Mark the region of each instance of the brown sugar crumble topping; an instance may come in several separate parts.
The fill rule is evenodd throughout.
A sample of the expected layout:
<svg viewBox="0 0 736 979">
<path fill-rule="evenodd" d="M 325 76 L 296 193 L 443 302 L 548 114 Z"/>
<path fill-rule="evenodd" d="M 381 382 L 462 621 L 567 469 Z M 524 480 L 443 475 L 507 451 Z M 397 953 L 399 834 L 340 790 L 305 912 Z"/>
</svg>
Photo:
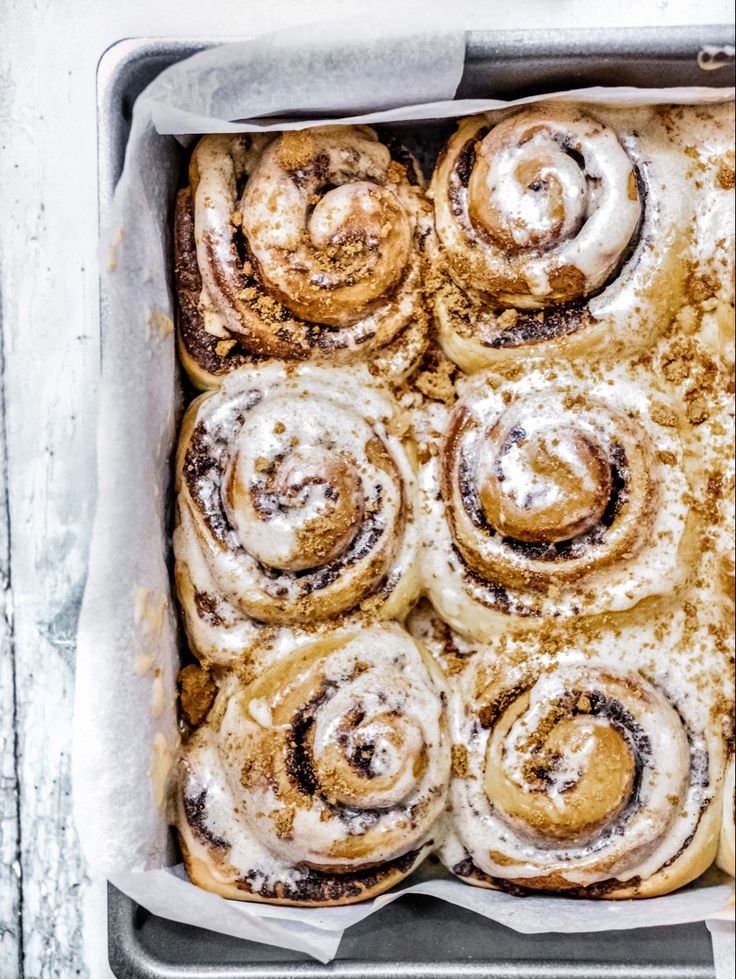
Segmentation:
<svg viewBox="0 0 736 979">
<path fill-rule="evenodd" d="M 239 211 L 245 177 L 238 179 L 238 190 L 228 220 L 242 281 L 237 292 L 239 315 L 261 321 L 266 335 L 301 349 L 284 353 L 275 347 L 251 356 L 248 340 L 229 319 L 232 329 L 204 338 L 205 353 L 198 353 L 196 333 L 202 331 L 200 301 L 202 281 L 197 268 L 190 200 L 178 230 L 180 245 L 176 267 L 180 309 L 179 346 L 219 377 L 235 367 L 268 357 L 285 361 L 284 374 L 296 378 L 307 359 L 319 364 L 350 365 L 359 360 L 353 350 L 368 351 L 361 362 L 371 374 L 385 381 L 388 373 L 378 359 L 403 355 L 411 367 L 388 384 L 401 407 L 401 415 L 387 423 L 386 431 L 406 443 L 408 460 L 419 485 L 416 505 L 402 506 L 400 524 L 437 517 L 450 527 L 444 553 L 426 576 L 421 562 L 435 542 L 420 537 L 417 554 L 426 594 L 433 576 L 443 586 L 442 574 L 464 574 L 459 588 L 474 601 L 480 622 L 486 608 L 497 614 L 498 635 L 490 615 L 487 636 L 472 633 L 467 608 L 449 604 L 456 596 L 449 588 L 446 619 L 432 634 L 416 631 L 412 622 L 428 598 L 409 599 L 409 606 L 394 616 L 439 665 L 449 689 L 442 696 L 442 703 L 464 691 L 468 728 L 457 730 L 459 711 L 448 710 L 444 716 L 443 759 L 446 768 L 448 747 L 451 776 L 464 782 L 458 793 L 469 793 L 482 785 L 499 812 L 503 806 L 486 786 L 492 784 L 484 766 L 478 775 L 477 745 L 484 739 L 496 746 L 494 727 L 516 717 L 508 708 L 529 691 L 540 674 L 571 662 L 596 664 L 598 658 L 612 656 L 611 674 L 625 667 L 663 693 L 684 724 L 689 725 L 692 707 L 703 696 L 703 730 L 687 729 L 688 744 L 694 745 L 691 733 L 704 734 L 701 759 L 693 749 L 689 772 L 711 764 L 708 740 L 714 730 L 733 740 L 732 699 L 729 692 L 719 693 L 724 674 L 733 675 L 732 626 L 721 613 L 720 595 L 733 586 L 733 559 L 723 557 L 723 537 L 729 533 L 728 508 L 733 482 L 722 447 L 730 437 L 728 409 L 724 409 L 725 395 L 735 388 L 723 339 L 728 336 L 727 312 L 732 301 L 731 262 L 732 241 L 725 235 L 707 250 L 699 233 L 705 227 L 707 243 L 713 216 L 708 209 L 712 200 L 723 206 L 719 191 L 734 191 L 734 154 L 730 151 L 717 155 L 708 139 L 688 135 L 691 145 L 683 147 L 682 108 L 660 107 L 635 118 L 651 121 L 659 139 L 665 131 L 678 142 L 679 163 L 687 191 L 708 199 L 687 227 L 668 228 L 668 234 L 645 234 L 646 220 L 661 205 L 666 219 L 670 206 L 650 194 L 657 168 L 632 169 L 622 193 L 630 201 L 641 200 L 644 211 L 620 261 L 600 290 L 583 295 L 587 276 L 568 258 L 547 267 L 550 287 L 562 293 L 582 295 L 540 308 L 513 296 L 543 291 L 530 272 L 528 283 L 511 262 L 500 266 L 488 292 L 477 289 L 471 280 L 478 263 L 459 257 L 451 269 L 438 239 L 424 247 L 420 234 L 413 234 L 411 249 L 421 253 L 412 272 L 419 278 L 419 307 L 412 310 L 410 319 L 381 346 L 373 346 L 382 304 L 364 308 L 360 321 L 315 320 L 292 302 L 291 294 L 269 284 L 266 261 L 252 250 L 244 230 L 251 214 Z M 468 566 L 453 543 L 453 516 L 447 517 L 448 503 L 441 486 L 430 486 L 425 498 L 425 478 L 441 483 L 444 448 L 459 398 L 464 399 L 476 377 L 480 379 L 479 391 L 509 408 L 536 383 L 560 384 L 563 396 L 553 404 L 548 398 L 524 427 L 520 424 L 509 433 L 511 459 L 527 451 L 533 427 L 549 410 L 557 422 L 556 405 L 572 413 L 583 412 L 593 396 L 606 403 L 610 393 L 622 420 L 618 432 L 631 422 L 641 428 L 646 475 L 653 474 L 634 541 L 623 541 L 614 558 L 623 568 L 620 579 L 581 575 L 579 582 L 545 585 L 547 570 L 521 570 L 509 584 L 494 565 L 490 570 Z M 268 815 L 267 832 L 282 841 L 299 839 L 303 814 L 321 804 L 319 834 L 336 813 L 350 822 L 349 841 L 358 845 L 365 830 L 360 820 L 373 820 L 372 809 L 345 805 L 356 777 L 371 781 L 382 776 L 371 767 L 376 758 L 372 743 L 345 753 L 350 772 L 325 764 L 317 778 L 311 729 L 306 714 L 288 735 L 288 763 L 297 794 Z M 570 765 L 563 737 L 569 717 L 574 717 L 576 735 L 609 720 L 620 735 L 622 711 L 613 700 L 602 708 L 601 694 L 571 686 L 535 729 L 523 722 L 514 750 L 531 755 L 518 766 L 534 803 L 553 793 L 560 809 L 574 804 L 576 776 L 568 776 L 578 758 Z M 465 860 L 458 851 L 451 869 L 458 875 L 521 894 L 534 887 L 594 897 L 647 896 L 650 879 L 630 874 L 624 882 L 607 875 L 614 863 L 600 864 L 606 872 L 595 885 L 571 883 L 568 868 L 545 874 L 544 857 L 530 883 L 502 870 L 524 862 L 506 853 L 506 838 L 474 849 L 460 834 L 472 820 L 472 812 L 465 823 L 458 820 L 457 841 L 464 848 Z M 263 878 L 262 867 L 241 868 L 235 886 L 261 900 L 339 901 L 357 896 L 390 874 L 407 871 L 420 850 L 415 850 L 396 861 L 371 863 L 361 873 L 320 871 L 297 862 L 287 881 Z M 616 497 L 611 489 L 605 515 L 589 536 L 541 545 L 533 539 L 517 541 L 504 522 L 491 523 L 489 537 L 495 546 L 499 541 L 517 563 L 550 561 L 551 549 L 561 569 L 569 559 L 584 563 L 589 553 L 601 553 L 620 506 L 628 505 L 637 474 L 637 456 L 618 454 L 606 462 L 602 473 L 616 482 Z M 376 226 L 369 236 L 349 231 L 360 219 L 347 206 L 349 230 L 341 240 L 320 246 L 314 263 L 315 277 L 342 279 L 358 291 L 373 277 L 371 263 L 392 233 L 391 221 Z M 307 131 L 284 133 L 270 147 L 294 188 L 300 189 L 325 160 L 318 137 Z M 302 637 L 319 638 L 325 622 L 309 621 L 310 597 L 332 583 L 330 576 L 343 570 L 339 560 L 320 578 L 309 567 L 295 574 L 294 598 L 273 574 L 268 583 L 285 605 L 290 601 L 304 620 Z M 181 718 L 194 728 L 202 724 L 213 707 L 218 688 L 207 667 L 186 666 L 179 675 Z M 259 639 L 228 670 L 244 684 L 258 681 L 270 657 L 284 655 L 286 629 L 252 620 Z M 244 761 L 241 788 L 247 793 L 276 783 L 284 763 L 271 742 Z M 341 629 L 349 619 L 370 626 L 385 595 L 396 589 L 389 570 L 355 606 L 329 620 L 327 627 Z M 295 533 L 300 555 L 313 550 L 317 564 L 328 563 L 336 521 L 332 515 L 319 517 Z M 481 156 L 483 129 L 471 141 L 455 167 L 453 193 L 458 208 L 467 193 L 476 157 Z M 374 180 L 381 192 L 402 201 L 413 165 L 401 164 L 399 156 Z M 667 264 L 667 274 L 658 276 L 656 290 L 641 282 L 633 292 L 626 293 L 625 276 L 637 276 L 635 256 Z M 622 277 L 627 323 L 615 321 L 609 332 L 604 293 Z M 197 593 L 193 601 L 201 619 L 212 625 L 227 604 Z M 634 776 L 658 777 L 667 766 L 661 765 L 647 775 L 642 742 L 637 741 L 631 753 Z M 307 216 L 340 181 L 320 183 L 316 192 L 305 195 Z M 327 319 L 340 304 L 335 283 L 327 289 L 321 310 Z M 678 821 L 693 815 L 674 790 L 666 797 Z M 491 475 L 508 488 L 517 477 L 516 469 L 498 464 Z M 680 565 L 666 580 L 655 565 L 672 551 Z M 263 226 L 272 225 L 282 217 L 276 195 L 264 210 Z M 409 273 L 403 271 L 387 292 L 387 306 L 394 306 Z M 546 817 L 524 814 L 529 830 L 544 836 Z M 380 513 L 379 501 L 366 506 L 365 523 L 371 534 Z M 655 308 L 657 324 L 646 337 L 633 334 Z M 648 572 L 656 582 L 642 599 L 634 584 Z M 271 459 L 260 455 L 253 461 L 256 474 L 268 474 L 274 465 Z M 467 226 L 461 229 L 476 250 L 484 248 L 483 236 Z M 410 328 L 420 324 L 424 341 L 419 353 L 408 354 L 415 341 Z M 489 857 L 504 877 L 498 880 L 476 866 Z M 382 469 L 379 448 L 370 442 L 365 450 L 371 464 Z M 476 354 L 477 362 L 462 363 L 463 352 L 474 344 L 485 349 Z M 678 670 L 682 672 L 692 703 L 680 701 Z M 419 813 L 419 805 L 395 826 L 403 833 Z M 614 136 L 622 130 L 623 110 L 612 110 Z M 575 164 L 581 155 L 581 144 L 562 147 Z M 534 488 L 553 472 L 548 468 L 533 472 Z M 599 839 L 620 832 L 610 811 L 608 827 Z M 299 239 L 298 248 L 314 247 L 307 227 Z M 281 420 L 268 425 L 269 434 L 280 435 L 287 429 Z M 211 713 L 209 725 L 218 737 L 220 708 Z M 689 845 L 690 839 L 660 869 L 676 863 Z M 648 564 L 643 572 L 627 563 L 641 555 Z M 299 302 L 306 298 L 307 286 L 294 286 Z M 292 269 L 296 280 L 306 269 L 295 262 Z M 632 794 L 632 812 L 640 803 L 638 788 Z M 344 339 L 357 321 L 363 331 Z M 473 672 L 488 653 L 489 664 L 478 667 L 478 683 Z M 632 141 L 647 133 L 625 130 Z M 711 767 L 709 774 L 714 787 L 720 774 Z M 212 315 L 209 326 L 216 331 L 220 321 Z M 573 594 L 570 617 L 564 601 Z M 415 776 L 426 762 L 424 756 L 415 766 Z M 697 109 L 706 121 L 711 108 Z M 243 753 L 243 743 L 226 747 Z M 440 609 L 439 591 L 430 593 Z M 527 589 L 533 594 L 526 607 L 524 594 Z M 446 356 L 444 350 L 457 358 L 462 367 Z M 219 485 L 213 482 L 212 496 L 219 494 Z M 363 723 L 356 708 L 355 727 Z M 490 480 L 491 463 L 482 477 Z M 356 381 L 356 404 L 362 395 Z M 471 520 L 480 513 L 468 507 Z M 708 783 L 704 780 L 702 796 L 705 800 Z M 433 842 L 424 836 L 420 848 Z M 531 501 L 522 507 L 535 511 Z M 292 257 L 299 249 L 285 249 Z M 474 464 L 470 450 L 468 471 Z M 518 477 L 522 488 L 527 474 Z M 638 695 L 644 705 L 646 690 Z M 214 675 L 221 678 L 219 662 Z M 324 776 L 330 787 L 320 786 Z M 536 138 L 532 129 L 526 141 Z M 244 806 L 242 791 L 237 804 Z M 703 812 L 710 803 L 699 803 Z M 667 593 L 660 583 L 667 580 Z"/>
<path fill-rule="evenodd" d="M 314 156 L 315 148 L 314 141 L 308 130 L 286 132 L 281 137 L 278 152 L 279 163 L 286 170 L 298 170 L 306 167 L 311 163 Z"/>
<path fill-rule="evenodd" d="M 195 727 L 199 726 L 205 719 L 214 701 L 217 691 L 217 687 L 211 677 L 209 671 L 197 665 L 192 664 L 183 668 L 179 673 L 180 705 L 182 714 L 189 724 Z"/>
</svg>

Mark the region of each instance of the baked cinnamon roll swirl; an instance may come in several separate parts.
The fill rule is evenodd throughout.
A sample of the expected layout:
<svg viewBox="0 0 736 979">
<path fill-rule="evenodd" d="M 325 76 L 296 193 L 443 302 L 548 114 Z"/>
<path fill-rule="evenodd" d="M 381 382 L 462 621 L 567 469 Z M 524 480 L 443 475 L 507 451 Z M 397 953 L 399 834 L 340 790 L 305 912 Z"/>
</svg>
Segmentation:
<svg viewBox="0 0 736 979">
<path fill-rule="evenodd" d="M 683 171 L 666 129 L 656 110 L 649 110 L 643 133 L 612 109 L 587 109 L 556 103 L 529 107 L 499 120 L 498 113 L 464 119 L 437 163 L 431 186 L 440 245 L 442 286 L 436 292 L 435 311 L 441 342 L 446 354 L 468 372 L 517 358 L 522 351 L 542 358 L 589 353 L 599 358 L 602 352 L 646 346 L 674 316 L 682 273 L 676 262 L 685 230 L 681 199 L 674 188 Z"/>
<path fill-rule="evenodd" d="M 604 898 L 642 897 L 665 893 L 696 878 L 713 861 L 718 839 L 718 789 L 722 768 L 722 742 L 690 724 L 684 702 L 673 705 L 665 691 L 634 670 L 615 666 L 570 652 L 551 664 L 522 657 L 477 655 L 450 693 L 450 722 L 453 739 L 452 826 L 440 857 L 453 872 L 473 885 L 550 890 Z"/>
<path fill-rule="evenodd" d="M 494 375 L 480 375 L 471 381 L 450 416 L 439 453 L 428 461 L 421 476 L 424 521 L 422 566 L 426 588 L 441 616 L 459 632 L 475 640 L 513 626 L 537 627 L 552 619 L 624 611 L 650 596 L 668 594 L 687 569 L 688 517 L 687 488 L 677 411 L 620 371 L 583 378 L 570 371 L 534 370 L 516 381 L 503 381 Z"/>
<path fill-rule="evenodd" d="M 403 616 L 418 592 L 417 531 L 414 519 L 415 478 L 404 440 L 407 424 L 395 401 L 365 373 L 305 365 L 290 368 L 273 362 L 231 373 L 220 389 L 193 402 L 182 424 L 177 461 L 177 525 L 174 536 L 177 586 L 187 632 L 194 652 L 202 659 L 226 665 L 246 653 L 256 638 L 264 643 L 263 627 L 290 627 L 310 632 L 352 616 L 391 618 Z"/>
<path fill-rule="evenodd" d="M 350 904 L 379 894 L 411 872 L 432 846 L 437 821 L 445 806 L 451 758 L 443 708 L 446 701 L 442 673 L 399 626 L 393 625 L 328 639 L 305 647 L 263 672 L 256 681 L 245 687 L 232 675 L 225 681 L 206 722 L 184 746 L 178 769 L 177 827 L 188 874 L 197 885 L 228 898 L 294 905 Z"/>
<path fill-rule="evenodd" d="M 419 186 L 420 172 L 408 154 L 399 163 L 370 127 L 332 127 L 285 133 L 264 145 L 263 137 L 213 135 L 202 138 L 191 155 L 190 186 L 179 195 L 175 234 L 180 302 L 180 355 L 195 384 L 211 388 L 246 355 L 346 364 L 361 360 L 392 379 L 399 381 L 415 366 L 426 345 L 426 314 L 423 301 L 423 270 L 434 236 L 431 211 Z"/>
</svg>

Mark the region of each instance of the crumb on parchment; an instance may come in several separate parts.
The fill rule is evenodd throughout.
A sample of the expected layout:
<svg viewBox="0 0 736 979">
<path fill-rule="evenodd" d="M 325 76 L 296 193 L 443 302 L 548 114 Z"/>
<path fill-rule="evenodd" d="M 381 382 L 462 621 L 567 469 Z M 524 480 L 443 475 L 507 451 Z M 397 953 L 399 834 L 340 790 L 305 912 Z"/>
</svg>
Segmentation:
<svg viewBox="0 0 736 979">
<path fill-rule="evenodd" d="M 196 665 L 192 664 L 183 668 L 179 674 L 180 698 L 181 711 L 187 721 L 195 727 L 202 723 L 211 707 L 217 692 L 217 688 L 208 671 Z"/>
</svg>

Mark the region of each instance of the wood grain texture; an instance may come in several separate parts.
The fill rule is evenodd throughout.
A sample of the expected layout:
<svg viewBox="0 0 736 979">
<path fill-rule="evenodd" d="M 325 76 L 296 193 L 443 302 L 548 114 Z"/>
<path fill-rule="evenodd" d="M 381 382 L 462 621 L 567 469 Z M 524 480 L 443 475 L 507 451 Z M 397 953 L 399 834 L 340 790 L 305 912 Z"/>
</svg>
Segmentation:
<svg viewBox="0 0 736 979">
<path fill-rule="evenodd" d="M 95 342 L 85 341 L 83 322 L 95 323 L 83 297 L 94 266 L 80 255 L 83 237 L 95 235 L 93 214 L 80 227 L 76 245 L 67 231 L 81 219 L 61 184 L 64 178 L 47 147 L 60 137 L 61 119 L 68 114 L 69 74 L 39 110 L 39 80 L 19 70 L 20 48 L 10 51 L 13 84 L 6 94 L 11 140 L 0 167 L 3 219 L 14 243 L 2 252 L 2 285 L 6 369 L 4 374 L 14 623 L 16 762 L 19 784 L 20 878 L 22 885 L 19 922 L 23 973 L 35 976 L 74 975 L 81 960 L 81 890 L 85 876 L 70 816 L 70 728 L 75 622 L 83 580 L 86 542 L 93 489 L 91 448 L 93 420 L 83 401 L 93 402 L 97 359 Z M 51 37 L 25 33 L 22 42 L 24 63 L 43 63 L 49 56 Z M 61 254 L 74 261 L 76 275 L 56 259 Z"/>
<path fill-rule="evenodd" d="M 361 0 L 211 0 L 206 4 L 182 4 L 180 0 L 132 0 L 107 4 L 93 0 L 0 0 L 0 297 L 2 314 L 5 423 L 0 425 L 0 723 L 0 977 L 106 977 L 103 882 L 87 875 L 71 819 L 69 772 L 75 631 L 84 577 L 94 493 L 94 411 L 99 369 L 96 252 L 97 225 L 96 172 L 95 65 L 104 48 L 125 36 L 235 36 L 366 10 Z M 646 23 L 651 18 L 639 0 L 606 5 L 600 0 L 529 0 L 505 14 L 494 3 L 472 13 L 476 27 L 533 27 Z M 657 22 L 686 23 L 733 20 L 733 11 L 722 1 L 665 0 L 657 4 Z M 387 0 L 376 0 L 370 10 L 395 6 Z"/>
<path fill-rule="evenodd" d="M 20 974 L 22 959 L 22 932 L 21 901 L 18 773 L 16 763 L 17 751 L 15 718 L 15 671 L 13 641 L 12 587 L 10 577 L 10 551 L 7 482 L 7 454 L 4 399 L 0 390 L 0 977 Z M 0 333 L 0 379 L 4 374 L 3 338 Z"/>
</svg>

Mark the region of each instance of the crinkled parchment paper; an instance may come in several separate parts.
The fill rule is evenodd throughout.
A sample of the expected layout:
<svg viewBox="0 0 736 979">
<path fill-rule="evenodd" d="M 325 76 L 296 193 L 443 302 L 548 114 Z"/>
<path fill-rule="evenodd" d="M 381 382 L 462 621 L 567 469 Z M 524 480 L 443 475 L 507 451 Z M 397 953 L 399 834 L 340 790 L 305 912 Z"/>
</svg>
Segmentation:
<svg viewBox="0 0 736 979">
<path fill-rule="evenodd" d="M 405 886 L 364 905 L 327 909 L 296 909 L 230 902 L 194 887 L 176 866 L 163 806 L 165 777 L 177 749 L 175 694 L 178 654 L 170 571 L 170 462 L 179 405 L 174 343 L 170 219 L 181 161 L 175 136 L 205 132 L 280 129 L 316 125 L 325 120 L 375 122 L 443 118 L 503 106 L 499 101 L 451 101 L 462 75 L 464 32 L 373 21 L 302 28 L 206 51 L 164 71 L 137 100 L 122 174 L 102 238 L 104 336 L 98 436 L 98 502 L 78 644 L 74 768 L 75 811 L 79 832 L 90 866 L 155 914 L 222 933 L 303 951 L 325 962 L 335 956 L 343 930 L 406 892 L 429 894 L 477 912 L 522 932 L 610 930 L 722 917 L 733 889 L 722 879 L 701 882 L 678 893 L 644 902 L 609 903 L 540 896 L 521 900 L 504 893 L 476 889 L 456 881 L 430 864 L 419 870 Z M 575 93 L 576 100 L 637 103 L 721 101 L 734 93 L 710 89 L 667 90 L 591 89 Z M 725 931 L 722 919 L 712 925 L 720 936 Z"/>
</svg>

